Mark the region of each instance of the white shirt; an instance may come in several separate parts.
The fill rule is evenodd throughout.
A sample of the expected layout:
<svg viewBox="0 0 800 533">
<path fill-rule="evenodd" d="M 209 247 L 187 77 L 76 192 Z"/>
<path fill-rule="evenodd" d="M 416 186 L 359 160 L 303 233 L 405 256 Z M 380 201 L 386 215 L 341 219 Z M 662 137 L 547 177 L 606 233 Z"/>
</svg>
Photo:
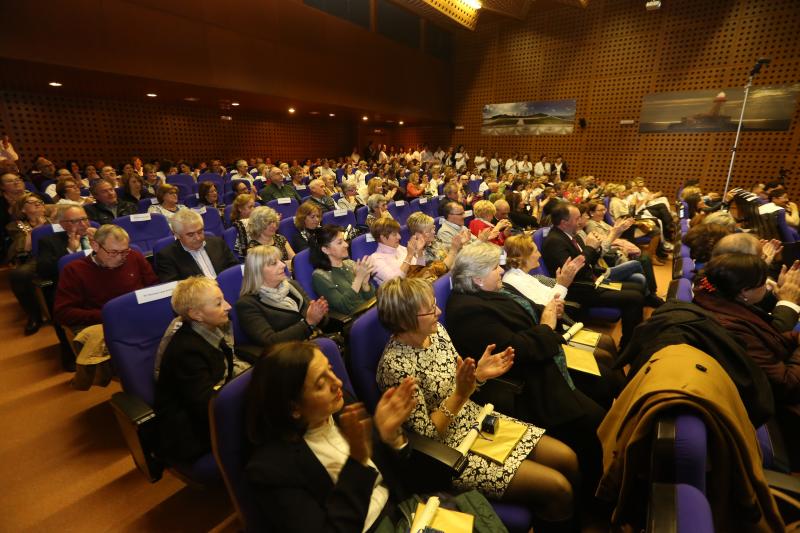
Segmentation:
<svg viewBox="0 0 800 533">
<path fill-rule="evenodd" d="M 535 164 L 534 169 L 534 177 L 540 177 L 546 174 L 550 175 L 551 169 L 550 163 L 543 163 L 540 161 Z"/>
<path fill-rule="evenodd" d="M 529 161 L 521 161 L 517 163 L 517 168 L 519 173 L 525 172 L 530 173 L 532 170 L 533 164 Z"/>
<path fill-rule="evenodd" d="M 439 161 L 441 162 L 445 155 L 445 153 L 444 151 L 440 149 L 434 153 L 434 157 Z"/>
<path fill-rule="evenodd" d="M 189 250 L 181 243 L 182 248 L 191 255 L 197 264 L 204 276 L 211 279 L 216 279 L 217 275 L 215 271 L 212 263 L 205 249 L 205 241 L 199 250 Z"/>
<path fill-rule="evenodd" d="M 514 268 L 507 271 L 503 276 L 503 282 L 511 286 L 523 294 L 526 298 L 539 305 L 545 305 L 551 301 L 555 296 L 559 296 L 561 300 L 565 300 L 568 290 L 569 289 L 557 283 L 553 288 L 548 287 L 541 283 L 536 278 L 517 268 Z"/>
<path fill-rule="evenodd" d="M 303 439 L 330 476 L 334 484 L 338 483 L 338 478 L 350 454 L 349 444 L 342 435 L 339 429 L 330 417 L 327 423 L 320 427 L 306 431 Z M 389 490 L 383 483 L 383 479 L 379 471 L 371 495 L 368 511 L 362 531 L 367 531 L 379 517 L 389 498 Z M 378 469 L 374 462 L 370 459 L 366 465 L 378 471 Z"/>
<path fill-rule="evenodd" d="M 506 161 L 505 165 L 505 169 L 507 173 L 508 172 L 512 174 L 516 174 L 517 170 L 517 161 L 511 158 L 510 158 Z"/>
<path fill-rule="evenodd" d="M 486 167 L 486 157 L 484 156 L 477 155 L 473 160 L 473 162 L 475 166 L 475 170 L 479 172 L 481 170 L 485 169 Z"/>
<path fill-rule="evenodd" d="M 435 161 L 434 154 L 429 150 L 425 150 L 420 154 L 421 160 L 421 162 L 426 163 L 430 163 Z"/>
<path fill-rule="evenodd" d="M 466 168 L 467 163 L 466 163 L 469 158 L 468 154 L 465 152 L 455 153 L 455 166 L 456 170 L 462 170 Z"/>
</svg>

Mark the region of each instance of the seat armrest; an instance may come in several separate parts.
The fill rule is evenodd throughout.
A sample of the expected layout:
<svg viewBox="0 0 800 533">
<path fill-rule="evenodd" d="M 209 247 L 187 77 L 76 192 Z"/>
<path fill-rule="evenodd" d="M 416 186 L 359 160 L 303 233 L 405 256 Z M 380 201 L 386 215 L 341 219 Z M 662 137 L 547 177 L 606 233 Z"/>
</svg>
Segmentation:
<svg viewBox="0 0 800 533">
<path fill-rule="evenodd" d="M 765 469 L 764 472 L 765 477 L 770 488 L 777 489 L 789 494 L 795 498 L 800 498 L 800 481 L 797 477 L 772 470 Z"/>
<path fill-rule="evenodd" d="M 651 452 L 651 482 L 658 483 L 675 483 L 675 456 L 676 422 L 675 416 L 667 415 L 660 417 L 654 428 Z"/>
<path fill-rule="evenodd" d="M 473 394 L 473 398 L 477 403 L 482 404 L 490 403 L 494 405 L 496 411 L 502 413 L 510 414 L 516 412 L 516 399 L 522 392 L 525 384 L 521 381 L 512 379 L 505 376 L 488 380 L 480 389 Z"/>
<path fill-rule="evenodd" d="M 675 492 L 675 486 L 671 484 L 659 483 L 652 483 L 650 490 L 647 514 L 647 522 L 646 533 L 673 533 L 677 532 L 677 506 Z"/>
<path fill-rule="evenodd" d="M 365 302 L 355 309 L 349 314 L 340 313 L 333 311 L 328 311 L 328 324 L 323 330 L 327 332 L 341 332 L 353 322 L 357 318 L 362 314 L 374 306 L 376 302 L 376 298 L 374 297 Z"/>
<path fill-rule="evenodd" d="M 164 466 L 157 458 L 155 451 L 158 439 L 158 430 L 156 420 L 156 415 L 152 408 L 139 397 L 123 392 L 113 393 L 110 403 L 122 434 L 137 467 L 147 478 L 151 482 L 156 482 L 161 478 Z"/>
<path fill-rule="evenodd" d="M 36 277 L 38 278 L 34 278 L 33 283 L 34 286 L 39 288 L 43 288 L 53 286 L 54 284 L 53 280 L 40 278 Z"/>
<path fill-rule="evenodd" d="M 403 470 L 408 483 L 415 492 L 419 492 L 443 490 L 450 487 L 453 479 L 459 476 L 467 464 L 467 458 L 455 449 L 434 439 L 414 433 L 406 433 L 411 449 L 411 458 L 407 461 L 406 466 Z"/>
</svg>

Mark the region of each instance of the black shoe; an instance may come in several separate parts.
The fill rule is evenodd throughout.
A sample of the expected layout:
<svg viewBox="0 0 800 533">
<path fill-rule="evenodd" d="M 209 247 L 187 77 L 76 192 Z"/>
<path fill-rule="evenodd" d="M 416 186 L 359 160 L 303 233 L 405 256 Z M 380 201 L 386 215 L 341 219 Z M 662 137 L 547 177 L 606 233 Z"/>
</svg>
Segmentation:
<svg viewBox="0 0 800 533">
<path fill-rule="evenodd" d="M 644 298 L 644 305 L 647 307 L 658 308 L 666 302 L 655 294 L 650 294 Z"/>
<path fill-rule="evenodd" d="M 41 328 L 42 323 L 40 319 L 35 319 L 29 318 L 24 330 L 25 337 L 36 333 Z"/>
<path fill-rule="evenodd" d="M 61 362 L 63 370 L 67 372 L 75 372 L 76 368 L 75 357 L 70 348 L 61 347 Z"/>
</svg>

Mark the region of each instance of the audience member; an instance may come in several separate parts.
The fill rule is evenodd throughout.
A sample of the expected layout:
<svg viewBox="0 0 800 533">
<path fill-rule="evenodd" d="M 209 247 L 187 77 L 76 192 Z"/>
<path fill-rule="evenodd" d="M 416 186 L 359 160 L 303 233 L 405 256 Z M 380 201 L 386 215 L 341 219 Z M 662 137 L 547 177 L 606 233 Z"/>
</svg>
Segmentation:
<svg viewBox="0 0 800 533">
<path fill-rule="evenodd" d="M 132 203 L 138 206 L 139 201 L 143 199 L 152 198 L 153 196 L 147 189 L 144 184 L 143 178 L 134 173 L 123 177 L 122 184 L 123 192 L 120 196 L 120 200 Z"/>
<path fill-rule="evenodd" d="M 284 182 L 284 177 L 280 168 L 274 166 L 269 172 L 269 179 L 267 185 L 261 189 L 259 196 L 264 203 L 268 202 L 275 199 L 282 198 L 288 198 L 297 200 L 298 204 L 303 201 L 296 189 L 290 184 Z"/>
<path fill-rule="evenodd" d="M 391 219 L 393 218 L 391 214 L 388 210 L 388 199 L 383 194 L 375 193 L 369 196 L 367 200 L 368 212 L 365 223 L 367 227 L 371 227 L 376 221 L 386 218 Z"/>
<path fill-rule="evenodd" d="M 255 201 L 251 195 L 247 194 L 243 194 L 235 197 L 233 201 L 230 214 L 231 226 L 236 228 L 236 238 L 234 247 L 234 251 L 241 257 L 245 257 L 249 238 L 247 233 L 247 229 L 249 222 L 249 218 L 255 206 Z"/>
<path fill-rule="evenodd" d="M 297 231 L 292 237 L 290 242 L 291 248 L 296 254 L 310 246 L 310 241 L 313 237 L 313 231 L 320 226 L 322 215 L 322 210 L 317 203 L 311 201 L 307 201 L 300 205 L 294 217 L 294 224 Z"/>
<path fill-rule="evenodd" d="M 450 247 L 446 246 L 436 238 L 436 231 L 434 219 L 426 214 L 421 212 L 415 212 L 410 215 L 407 220 L 407 226 L 410 236 L 418 235 L 422 238 L 424 245 L 422 256 L 421 256 L 425 266 L 429 268 L 433 262 L 441 262 L 444 266 L 444 270 L 449 270 L 462 246 L 471 240 L 471 233 L 465 228 L 451 240 Z"/>
<path fill-rule="evenodd" d="M 323 212 L 331 211 L 335 209 L 335 203 L 331 196 L 327 195 L 325 191 L 325 185 L 323 180 L 319 178 L 310 181 L 308 187 L 311 195 L 306 200 L 316 204 L 321 210 Z"/>
<path fill-rule="evenodd" d="M 159 185 L 156 194 L 157 203 L 152 205 L 148 208 L 148 213 L 156 213 L 165 216 L 167 220 L 171 220 L 173 216 L 181 210 L 187 209 L 185 205 L 178 203 L 179 190 L 177 186 L 170 184 Z"/>
<path fill-rule="evenodd" d="M 295 253 L 285 237 L 277 233 L 280 216 L 274 209 L 266 206 L 255 207 L 250 215 L 247 230 L 249 238 L 248 249 L 257 246 L 263 245 L 276 247 L 281 253 L 281 260 L 290 265 Z"/>
<path fill-rule="evenodd" d="M 418 270 L 414 267 L 426 265 L 422 256 L 425 244 L 422 236 L 414 235 L 409 239 L 408 248 L 400 244 L 401 237 L 400 232 L 400 226 L 398 222 L 389 218 L 381 218 L 373 223 L 370 227 L 370 232 L 378 244 L 375 252 L 370 256 L 374 270 L 374 280 L 379 285 L 395 277 L 403 277 Z"/>
<path fill-rule="evenodd" d="M 96 201 L 95 203 L 85 206 L 85 210 L 89 218 L 101 225 L 111 224 L 115 218 L 136 214 L 138 210 L 137 206 L 129 201 L 118 200 L 115 188 L 115 184 L 105 178 L 96 180 L 92 184 L 91 192 Z"/>
<path fill-rule="evenodd" d="M 225 339 L 224 329 L 229 326 L 228 312 L 232 309 L 214 280 L 201 276 L 193 276 L 178 283 L 173 292 L 171 300 L 173 310 L 178 315 L 181 325 L 171 336 L 161 358 L 155 390 L 155 409 L 157 417 L 159 457 L 169 465 L 175 466 L 188 465 L 211 451 L 208 406 L 209 401 L 220 388 L 234 377 L 248 368 L 249 364 L 239 359 Z"/>
<path fill-rule="evenodd" d="M 474 204 L 473 209 L 475 217 L 469 224 L 469 230 L 475 237 L 479 236 L 481 232 L 488 229 L 494 235 L 496 229 L 496 236 L 488 241 L 501 247 L 506 239 L 510 234 L 512 224 L 508 219 L 500 220 L 496 224 L 492 222 L 496 213 L 496 209 L 493 203 L 486 200 L 480 200 Z"/>
</svg>

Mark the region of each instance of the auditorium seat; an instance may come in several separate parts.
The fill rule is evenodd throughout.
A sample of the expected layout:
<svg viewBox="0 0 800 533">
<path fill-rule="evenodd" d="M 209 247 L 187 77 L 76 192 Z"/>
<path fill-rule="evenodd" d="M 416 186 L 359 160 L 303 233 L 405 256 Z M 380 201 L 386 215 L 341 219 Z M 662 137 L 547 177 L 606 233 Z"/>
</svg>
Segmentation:
<svg viewBox="0 0 800 533">
<path fill-rule="evenodd" d="M 147 254 L 151 252 L 156 241 L 172 234 L 168 221 L 163 215 L 155 213 L 148 213 L 146 214 L 125 216 L 114 219 L 113 223 L 121 227 L 127 231 L 129 235 L 131 244 L 136 244 Z M 142 218 L 142 220 L 132 220 L 132 218 Z"/>
<path fill-rule="evenodd" d="M 289 218 L 294 216 L 299 206 L 299 204 L 295 198 L 282 198 L 280 199 L 275 199 L 268 202 L 264 205 L 273 209 L 279 213 L 282 219 Z"/>
<path fill-rule="evenodd" d="M 297 253 L 294 257 L 292 262 L 294 279 L 299 283 L 311 300 L 316 300 L 318 297 L 313 287 L 312 276 L 314 268 L 310 260 L 310 249 L 306 249 Z"/>
<path fill-rule="evenodd" d="M 293 217 L 280 220 L 278 229 L 278 233 L 284 236 L 289 242 L 291 244 L 293 237 L 299 233 L 294 223 L 294 217 Z"/>
<path fill-rule="evenodd" d="M 205 181 L 210 181 L 214 183 L 215 187 L 220 198 L 221 198 L 224 192 L 224 188 L 225 184 L 223 177 L 217 174 L 210 172 L 205 172 L 198 177 L 198 183 L 201 183 Z"/>
<path fill-rule="evenodd" d="M 398 201 L 389 202 L 387 206 L 388 211 L 392 216 L 401 226 L 406 224 L 407 219 L 413 211 L 413 207 L 407 202 L 403 200 L 396 200 Z"/>
<path fill-rule="evenodd" d="M 229 268 L 218 274 L 217 281 L 225 299 L 231 306 L 229 313 L 234 339 L 236 345 L 253 345 L 253 342 L 249 339 L 241 328 L 237 316 L 235 305 L 239 298 L 243 279 L 244 265 L 236 265 Z"/>
<path fill-rule="evenodd" d="M 342 228 L 346 228 L 349 226 L 356 226 L 356 221 L 355 214 L 351 211 L 344 209 L 337 209 L 322 213 L 322 225 L 333 224 L 341 226 Z"/>
<path fill-rule="evenodd" d="M 356 224 L 362 226 L 366 224 L 366 219 L 368 215 L 369 211 L 367 206 L 361 206 L 355 210 Z"/>
<path fill-rule="evenodd" d="M 220 236 L 223 234 L 224 228 L 223 222 L 218 210 L 215 208 L 202 206 L 202 207 L 194 209 L 199 213 L 203 219 L 205 232 L 210 233 L 216 236 Z"/>
<path fill-rule="evenodd" d="M 410 202 L 412 206 L 412 211 L 420 211 L 434 218 L 439 217 L 438 211 L 439 201 L 439 197 L 423 198 L 425 197 L 415 199 Z"/>
<path fill-rule="evenodd" d="M 222 237 L 226 244 L 237 259 L 238 261 L 242 262 L 243 258 L 239 255 L 235 249 L 236 240 L 238 233 L 236 228 L 231 227 L 224 230 L 222 234 Z"/>
<path fill-rule="evenodd" d="M 148 198 L 144 198 L 140 200 L 137 205 L 138 209 L 138 213 L 147 213 L 151 205 L 158 203 L 156 197 L 152 197 Z"/>
<path fill-rule="evenodd" d="M 451 272 L 448 272 L 433 282 L 433 290 L 437 305 L 441 311 L 441 314 L 438 320 L 442 325 L 446 325 L 445 318 L 445 312 L 447 304 L 452 288 Z"/>
<path fill-rule="evenodd" d="M 368 233 L 357 236 L 350 244 L 350 255 L 352 259 L 356 261 L 362 257 L 370 255 L 376 251 L 377 247 L 377 243 L 372 235 Z"/>
<path fill-rule="evenodd" d="M 174 317 L 170 301 L 173 282 L 129 293 L 110 300 L 103 307 L 102 312 L 105 341 L 114 367 L 120 379 L 122 391 L 112 394 L 111 404 L 123 435 L 138 468 L 152 481 L 160 479 L 162 466 L 155 456 L 157 435 L 155 414 L 153 409 L 155 398 L 155 383 L 154 372 L 156 351 L 166 329 Z M 210 452 L 190 465 L 177 466 L 172 469 L 178 477 L 202 485 L 218 483 L 220 474 Z M 157 292 L 159 288 L 164 290 L 153 299 L 139 304 L 139 298 L 145 294 Z"/>
<path fill-rule="evenodd" d="M 166 183 L 178 186 L 182 185 L 188 188 L 191 192 L 197 192 L 192 190 L 196 183 L 192 175 L 184 174 L 174 174 L 166 177 Z"/>
<path fill-rule="evenodd" d="M 35 257 L 38 255 L 39 241 L 43 238 L 58 232 L 62 232 L 64 231 L 60 224 L 45 224 L 34 228 L 31 232 L 31 255 Z M 101 227 L 96 221 L 90 221 L 90 227 L 97 228 Z"/>
</svg>

